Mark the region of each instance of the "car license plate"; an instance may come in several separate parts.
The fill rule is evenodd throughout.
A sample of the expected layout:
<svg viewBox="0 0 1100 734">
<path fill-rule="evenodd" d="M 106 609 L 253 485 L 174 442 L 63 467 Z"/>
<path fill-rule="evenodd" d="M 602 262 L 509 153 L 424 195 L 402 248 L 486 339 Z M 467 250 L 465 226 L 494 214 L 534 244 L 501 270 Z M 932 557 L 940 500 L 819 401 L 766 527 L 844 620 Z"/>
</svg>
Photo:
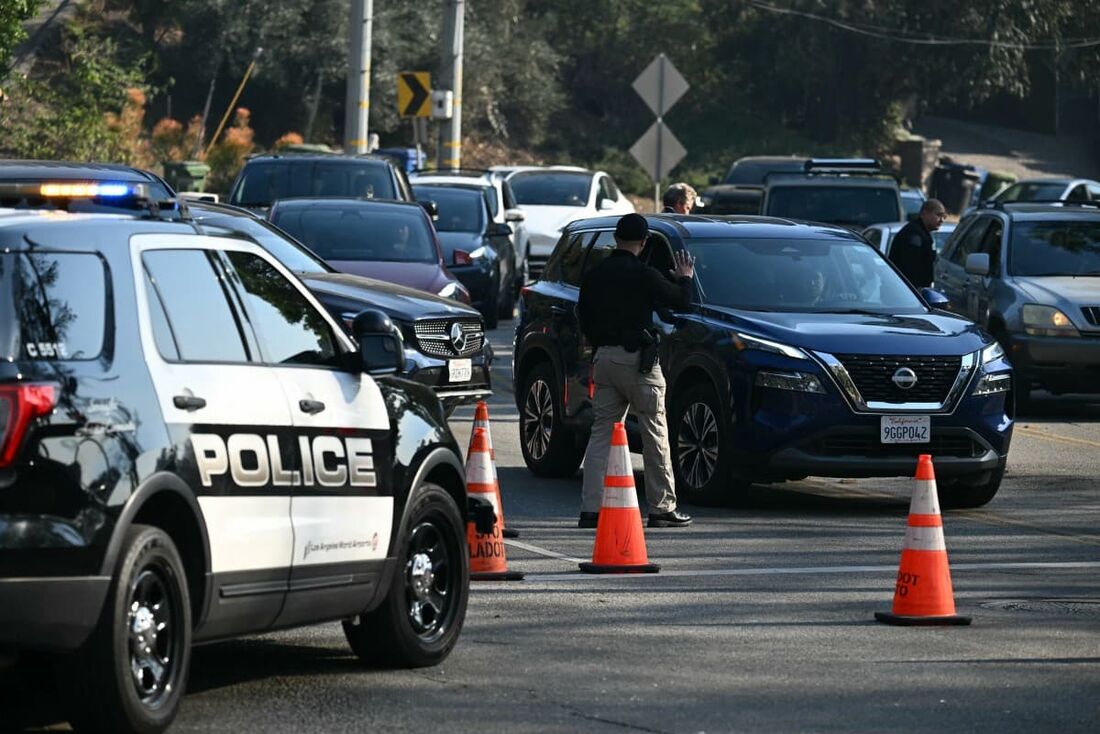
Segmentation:
<svg viewBox="0 0 1100 734">
<path fill-rule="evenodd" d="M 448 362 L 448 381 L 454 383 L 459 382 L 466 382 L 470 380 L 472 376 L 472 359 L 455 359 Z"/>
<path fill-rule="evenodd" d="M 881 416 L 880 433 L 881 443 L 885 444 L 908 443 L 928 443 L 930 439 L 930 416 L 899 416 Z"/>
</svg>

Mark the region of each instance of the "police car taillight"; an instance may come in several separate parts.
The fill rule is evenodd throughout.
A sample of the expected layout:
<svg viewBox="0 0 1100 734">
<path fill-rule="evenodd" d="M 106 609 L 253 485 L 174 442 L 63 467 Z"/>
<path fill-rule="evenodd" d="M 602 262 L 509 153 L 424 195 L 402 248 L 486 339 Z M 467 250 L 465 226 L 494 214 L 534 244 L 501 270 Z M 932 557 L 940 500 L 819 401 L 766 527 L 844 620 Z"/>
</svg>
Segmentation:
<svg viewBox="0 0 1100 734">
<path fill-rule="evenodd" d="M 14 385 L 0 385 L 0 468 L 6 468 L 11 465 L 30 425 L 34 420 L 49 415 L 57 405 L 57 387 L 52 384 L 16 384 Z"/>
</svg>

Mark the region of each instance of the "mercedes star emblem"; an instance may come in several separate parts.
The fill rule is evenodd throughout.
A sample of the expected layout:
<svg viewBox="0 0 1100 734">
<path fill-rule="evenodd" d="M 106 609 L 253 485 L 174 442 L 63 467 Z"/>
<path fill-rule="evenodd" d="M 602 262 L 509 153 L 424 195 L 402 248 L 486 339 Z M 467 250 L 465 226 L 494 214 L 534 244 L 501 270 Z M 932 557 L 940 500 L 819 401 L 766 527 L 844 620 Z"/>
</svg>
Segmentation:
<svg viewBox="0 0 1100 734">
<path fill-rule="evenodd" d="M 892 382 L 899 388 L 903 390 L 908 390 L 914 387 L 918 383 L 918 378 L 915 372 L 911 369 L 907 367 L 901 367 L 892 376 Z"/>
<path fill-rule="evenodd" d="M 452 345 L 456 352 L 460 354 L 464 351 L 467 345 L 467 336 L 460 323 L 456 322 L 451 327 L 449 334 Z"/>
</svg>

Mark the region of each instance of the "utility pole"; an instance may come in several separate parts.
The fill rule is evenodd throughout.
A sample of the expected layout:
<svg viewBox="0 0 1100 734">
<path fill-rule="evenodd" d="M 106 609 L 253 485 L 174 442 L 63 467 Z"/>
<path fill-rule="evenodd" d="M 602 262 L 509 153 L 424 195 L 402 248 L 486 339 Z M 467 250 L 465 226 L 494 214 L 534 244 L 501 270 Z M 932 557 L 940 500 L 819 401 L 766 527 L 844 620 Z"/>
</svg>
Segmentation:
<svg viewBox="0 0 1100 734">
<path fill-rule="evenodd" d="M 370 90 L 370 64 L 372 37 L 373 9 L 373 0 L 351 0 L 351 15 L 346 103 L 345 140 L 345 152 L 350 153 L 368 153 L 368 125 Z"/>
<path fill-rule="evenodd" d="M 453 91 L 453 113 L 450 118 L 441 120 L 437 161 L 437 169 L 458 169 L 461 165 L 461 115 L 463 46 L 464 40 L 464 10 L 465 0 L 446 0 L 441 50 L 440 78 L 442 89 Z"/>
</svg>

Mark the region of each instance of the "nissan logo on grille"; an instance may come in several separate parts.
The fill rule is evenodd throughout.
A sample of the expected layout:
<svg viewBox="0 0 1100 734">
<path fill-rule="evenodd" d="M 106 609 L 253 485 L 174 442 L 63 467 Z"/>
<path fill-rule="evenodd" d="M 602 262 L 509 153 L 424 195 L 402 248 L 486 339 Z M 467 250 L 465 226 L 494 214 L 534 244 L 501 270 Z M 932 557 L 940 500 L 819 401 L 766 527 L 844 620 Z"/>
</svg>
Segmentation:
<svg viewBox="0 0 1100 734">
<path fill-rule="evenodd" d="M 894 384 L 900 389 L 904 390 L 908 390 L 914 387 L 918 383 L 918 378 L 915 372 L 911 369 L 907 367 L 903 367 L 896 370 L 891 379 Z"/>
<path fill-rule="evenodd" d="M 452 345 L 457 353 L 461 354 L 465 349 L 467 345 L 467 336 L 465 331 L 460 323 L 456 322 L 451 326 L 449 334 Z"/>
</svg>

